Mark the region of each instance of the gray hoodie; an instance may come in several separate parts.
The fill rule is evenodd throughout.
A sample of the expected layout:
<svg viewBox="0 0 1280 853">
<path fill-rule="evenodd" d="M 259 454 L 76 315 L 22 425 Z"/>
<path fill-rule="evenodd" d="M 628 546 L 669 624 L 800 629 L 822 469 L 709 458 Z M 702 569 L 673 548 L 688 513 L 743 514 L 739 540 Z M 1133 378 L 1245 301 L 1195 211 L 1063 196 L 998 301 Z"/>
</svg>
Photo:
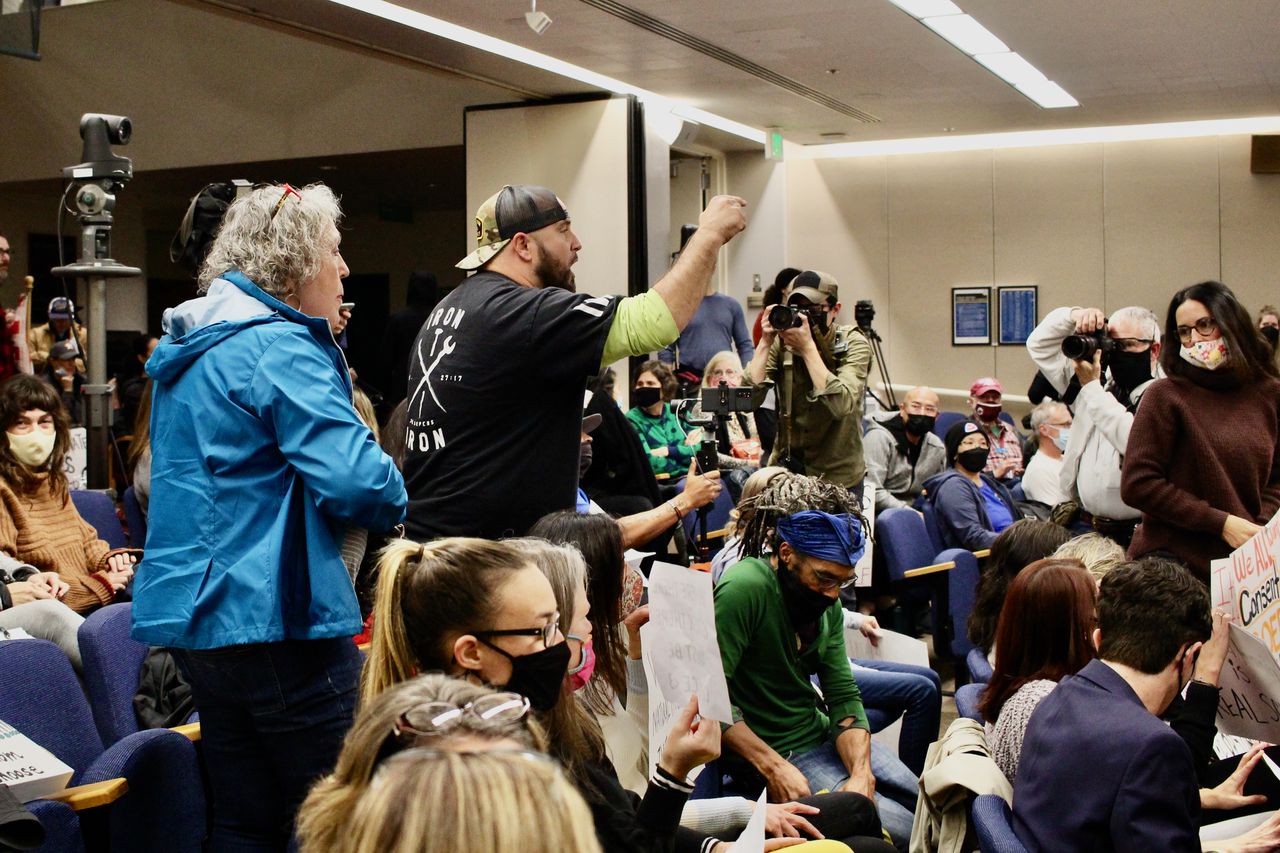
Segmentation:
<svg viewBox="0 0 1280 853">
<path fill-rule="evenodd" d="M 876 514 L 898 507 L 910 508 L 913 502 L 921 493 L 924 482 L 945 469 L 945 448 L 941 439 L 930 431 L 922 439 L 919 456 L 913 467 L 907 456 L 907 441 L 899 411 L 878 415 L 863 439 L 863 448 L 867 483 L 876 485 Z"/>
</svg>

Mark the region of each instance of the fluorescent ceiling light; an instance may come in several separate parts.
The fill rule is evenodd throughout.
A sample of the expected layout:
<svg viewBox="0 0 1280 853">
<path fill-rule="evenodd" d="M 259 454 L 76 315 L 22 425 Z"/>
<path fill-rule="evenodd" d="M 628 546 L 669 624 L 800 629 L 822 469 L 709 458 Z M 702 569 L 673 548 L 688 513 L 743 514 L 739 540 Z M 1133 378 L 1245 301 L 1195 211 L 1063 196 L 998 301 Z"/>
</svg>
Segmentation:
<svg viewBox="0 0 1280 853">
<path fill-rule="evenodd" d="M 414 11 L 384 0 L 328 0 L 333 3 L 499 56 L 503 58 L 548 71 L 616 94 L 633 95 L 647 104 L 655 104 L 658 109 L 667 110 L 698 122 L 762 144 L 765 140 L 765 132 L 676 101 L 571 63 L 550 56 L 420 12 Z"/>
<path fill-rule="evenodd" d="M 952 15 L 948 15 L 924 18 L 923 23 L 956 47 L 969 55 L 1008 52 L 1010 48 L 969 14 Z"/>
<path fill-rule="evenodd" d="M 950 0 L 889 0 L 896 6 L 917 19 L 933 16 L 961 14 L 962 10 Z"/>
<path fill-rule="evenodd" d="M 993 73 L 1012 85 L 1017 86 L 1026 83 L 1048 82 L 1046 76 L 1016 52 L 1006 52 L 1002 53 L 980 54 L 972 57 Z"/>
<path fill-rule="evenodd" d="M 1044 108 L 1049 109 L 1073 107 L 1079 106 L 1079 102 L 1058 84 L 1052 81 L 1044 80 L 1042 81 L 1030 81 L 1015 85 L 1018 90 Z"/>
<path fill-rule="evenodd" d="M 1062 145 L 1119 142 L 1245 134 L 1280 133 L 1280 115 L 1245 118 L 1101 127 L 1095 127 L 956 136 L 948 136 L 800 146 L 795 147 L 794 159 L 856 158 L 873 156 L 1039 147 Z"/>
</svg>

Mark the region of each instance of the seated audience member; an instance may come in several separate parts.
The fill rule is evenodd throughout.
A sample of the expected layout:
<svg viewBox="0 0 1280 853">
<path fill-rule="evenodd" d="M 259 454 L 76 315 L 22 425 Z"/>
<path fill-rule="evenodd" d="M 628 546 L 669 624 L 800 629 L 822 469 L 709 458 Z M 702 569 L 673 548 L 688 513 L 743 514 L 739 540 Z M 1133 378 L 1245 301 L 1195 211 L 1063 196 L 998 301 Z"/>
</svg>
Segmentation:
<svg viewBox="0 0 1280 853">
<path fill-rule="evenodd" d="M 712 720 L 696 720 L 696 697 L 684 707 L 662 749 L 662 756 L 643 801 L 637 802 L 619 783 L 595 722 L 565 689 L 572 650 L 560 631 L 556 598 L 549 580 L 512 544 L 477 539 L 445 538 L 423 545 L 400 539 L 385 548 L 381 559 L 370 656 L 362 677 L 362 702 L 367 703 L 417 672 L 436 670 L 526 696 L 533 710 L 559 733 L 550 743 L 591 809 L 602 848 L 612 850 L 686 850 L 699 850 L 700 837 L 691 839 L 679 826 L 681 810 L 692 789 L 687 780 L 690 770 L 719 755 L 720 726 Z"/>
<path fill-rule="evenodd" d="M 1135 417 L 1123 465 L 1122 498 L 1143 514 L 1128 553 L 1134 557 L 1153 552 L 1168 553 L 1192 568 L 1198 578 L 1207 585 L 1210 560 L 1225 557 L 1252 537 L 1280 508 L 1280 374 L 1273 354 L 1230 289 L 1218 282 L 1208 281 L 1179 290 L 1171 300 L 1166 317 L 1165 339 L 1179 342 L 1180 348 L 1166 347 L 1159 356 L 1168 381 L 1155 383 L 1144 395 Z"/>
<path fill-rule="evenodd" d="M 939 409 L 939 396 L 929 387 L 916 387 L 907 392 L 897 412 L 874 419 L 862 442 L 868 482 L 876 484 L 875 505 L 877 515 L 891 508 L 911 508 L 921 494 L 925 481 L 943 471 L 947 454 L 943 443 L 932 431 Z"/>
<path fill-rule="evenodd" d="M 40 374 L 40 378 L 50 385 L 58 394 L 73 426 L 79 426 L 85 423 L 83 401 L 81 390 L 87 379 L 84 373 L 76 368 L 80 354 L 73 341 L 67 340 L 54 343 L 49 352 L 45 368 Z"/>
<path fill-rule="evenodd" d="M 60 600 L 77 613 L 85 614 L 114 601 L 133 576 L 135 559 L 130 555 L 113 551 L 80 516 L 70 498 L 68 483 L 63 462 L 70 446 L 70 424 L 57 392 L 32 375 L 17 375 L 0 386 L 0 423 L 4 424 L 8 440 L 0 444 L 0 500 L 5 510 L 0 516 L 0 552 L 44 572 L 56 572 L 69 588 Z"/>
<path fill-rule="evenodd" d="M 145 364 L 159 342 L 158 338 L 149 334 L 140 334 L 131 343 L 131 355 L 124 368 L 118 375 L 116 394 L 120 405 L 114 416 L 114 429 L 117 434 L 128 435 L 134 426 L 136 420 L 141 398 L 147 386 L 148 378 L 145 372 Z"/>
<path fill-rule="evenodd" d="M 68 656 L 77 672 L 81 671 L 81 657 L 78 642 L 78 627 L 85 620 L 60 601 L 71 587 L 54 572 L 42 572 L 6 555 L 0 554 L 0 630 L 22 629 L 35 638 L 48 640 L 58 645 Z"/>
<path fill-rule="evenodd" d="M 416 773 L 399 779 L 389 786 L 417 793 L 400 802 L 399 809 L 379 815 L 395 836 L 411 843 L 396 847 L 390 837 L 376 835 L 379 821 L 361 819 L 370 813 L 369 800 L 376 790 L 388 787 L 388 768 L 397 756 L 452 753 L 469 757 L 483 753 L 524 756 L 547 751 L 546 734 L 529 713 L 528 700 L 518 694 L 499 692 L 440 674 L 424 674 L 392 687 L 361 708 L 332 773 L 318 782 L 308 795 L 296 819 L 302 853 L 404 850 L 485 851 L 508 849 L 599 852 L 589 813 L 575 788 L 545 762 L 522 760 L 516 764 L 542 774 L 529 799 L 509 800 L 489 813 L 511 781 L 507 777 L 521 778 L 518 769 L 480 785 L 434 784 L 430 790 L 419 791 L 415 785 L 431 776 L 432 763 L 424 758 Z M 443 810 L 406 837 L 400 814 L 439 808 Z M 489 819 L 460 826 L 453 822 L 463 803 Z"/>
<path fill-rule="evenodd" d="M 1015 781 L 1026 726 L 1037 706 L 1064 676 L 1075 674 L 1096 656 L 1091 635 L 1095 618 L 1096 584 L 1079 560 L 1052 558 L 1031 563 L 1011 581 L 1002 611 L 996 636 L 994 673 L 983 694 L 979 708 L 983 716 L 993 758 L 1008 780 Z"/>
<path fill-rule="evenodd" d="M 131 484 L 144 517 L 148 514 L 149 506 L 152 455 L 150 437 L 150 419 L 153 390 L 151 382 L 148 378 L 139 399 L 128 449 L 127 465 L 130 471 Z"/>
<path fill-rule="evenodd" d="M 1026 498 L 1052 507 L 1069 499 L 1069 495 L 1061 488 L 1062 459 L 1070 437 L 1072 417 L 1066 405 L 1060 402 L 1044 401 L 1032 411 L 1030 424 L 1038 443 L 1037 450 L 1026 466 L 1021 483 Z"/>
<path fill-rule="evenodd" d="M 990 548 L 998 535 L 1022 516 L 1015 501 L 1007 488 L 993 474 L 985 473 L 990 447 L 988 434 L 973 421 L 965 420 L 952 425 L 945 438 L 946 461 L 950 469 L 925 481 L 925 490 L 935 515 L 935 522 L 946 546 L 977 550 Z"/>
<path fill-rule="evenodd" d="M 774 801 L 793 800 L 821 790 L 874 794 L 882 824 L 900 850 L 907 848 L 916 801 L 917 777 L 904 762 L 919 759 L 938 734 L 940 696 L 930 677 L 918 673 L 853 671 L 846 655 L 840 589 L 854 582 L 854 565 L 864 549 L 864 536 L 856 499 L 843 487 L 810 476 L 776 477 L 756 499 L 757 509 L 742 534 L 744 559 L 727 570 L 715 588 L 716 629 L 731 699 L 741 718 L 725 731 L 726 757 L 721 766 L 749 780 L 752 769 L 762 776 Z M 902 699 L 908 691 L 914 697 L 904 716 L 899 758 L 871 740 L 865 705 L 875 703 L 878 686 Z M 815 693 L 811 679 L 816 677 L 822 695 Z"/>
<path fill-rule="evenodd" d="M 998 535 L 991 546 L 991 554 L 982 564 L 982 572 L 976 589 L 974 606 L 967 620 L 967 632 L 970 643 L 988 652 L 992 661 L 999 617 L 1004 605 L 1010 583 L 1026 566 L 1050 556 L 1062 556 L 1054 551 L 1067 543 L 1069 535 L 1065 529 L 1052 523 L 1023 518 Z"/>
<path fill-rule="evenodd" d="M 1280 344 L 1280 310 L 1271 305 L 1266 305 L 1257 313 L 1257 324 L 1260 332 L 1274 352 Z"/>
<path fill-rule="evenodd" d="M 676 380 L 668 367 L 660 362 L 649 361 L 642 364 L 637 374 L 631 396 L 632 408 L 628 411 L 627 416 L 646 450 L 651 468 L 655 475 L 666 475 L 674 479 L 684 475 L 693 460 L 701 439 L 701 430 L 687 431 L 667 402 L 675 397 L 677 390 Z"/>
<path fill-rule="evenodd" d="M 1098 533 L 1091 533 L 1069 539 L 1055 550 L 1051 556 L 1057 558 L 1074 558 L 1080 560 L 1099 583 L 1107 573 L 1125 561 L 1125 550 L 1115 541 Z"/>
<path fill-rule="evenodd" d="M 1013 822 L 1018 839 L 1031 851 L 1101 850 L 1188 851 L 1201 849 L 1196 826 L 1201 801 L 1192 755 L 1183 739 L 1158 718 L 1195 672 L 1197 656 L 1211 632 L 1210 602 L 1204 586 L 1180 566 L 1170 560 L 1146 559 L 1118 566 L 1102 581 L 1098 601 L 1098 625 L 1092 632 L 1098 656 L 1075 675 L 1065 677 L 1041 702 L 1027 726 L 1014 787 Z M 1280 843 L 1279 812 L 1245 835 L 1212 845 L 1215 850 L 1274 850 Z M 1219 793 L 1235 801 L 1249 801 L 1239 791 L 1245 772 L 1230 780 L 1234 790 Z M 1247 755 L 1241 769 L 1249 768 L 1258 758 Z"/>
<path fill-rule="evenodd" d="M 69 341 L 76 346 L 82 358 L 86 348 L 87 330 L 83 323 L 76 322 L 74 337 L 72 331 L 74 307 L 71 301 L 65 297 L 54 297 L 49 303 L 47 309 L 48 322 L 31 328 L 27 332 L 29 352 L 33 371 L 38 375 L 43 372 L 51 350 L 54 344 L 61 341 Z M 84 364 L 82 359 L 77 368 L 83 372 Z"/>
<path fill-rule="evenodd" d="M 1022 437 L 1010 423 L 1001 419 L 1002 410 L 1002 386 L 998 379 L 991 377 L 976 379 L 972 386 L 967 400 L 972 412 L 972 421 L 980 426 L 987 437 L 991 452 L 983 471 L 992 475 L 999 480 L 1016 480 L 1023 472 Z"/>
<path fill-rule="evenodd" d="M 726 528 L 726 536 L 724 544 L 720 551 L 713 557 L 711 569 L 714 583 L 718 583 L 726 570 L 735 563 L 742 559 L 742 542 L 741 533 L 746 527 L 755 511 L 756 503 L 755 499 L 778 475 L 795 476 L 780 466 L 767 466 L 756 471 L 744 483 L 741 497 L 730 514 L 730 520 Z"/>
</svg>

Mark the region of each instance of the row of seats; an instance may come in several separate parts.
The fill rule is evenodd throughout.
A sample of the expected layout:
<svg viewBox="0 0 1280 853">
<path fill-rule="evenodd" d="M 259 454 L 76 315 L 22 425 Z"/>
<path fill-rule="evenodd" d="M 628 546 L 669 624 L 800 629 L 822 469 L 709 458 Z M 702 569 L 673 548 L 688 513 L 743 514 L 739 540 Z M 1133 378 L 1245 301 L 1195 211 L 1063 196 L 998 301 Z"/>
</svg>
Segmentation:
<svg viewBox="0 0 1280 853">
<path fill-rule="evenodd" d="M 144 547 L 147 527 L 145 518 L 133 487 L 128 487 L 122 496 L 122 502 L 128 527 L 127 535 L 120 521 L 112 495 L 108 491 L 90 490 L 72 490 L 69 495 L 79 515 L 97 531 L 99 537 L 113 549 L 129 547 L 139 549 Z"/>
</svg>

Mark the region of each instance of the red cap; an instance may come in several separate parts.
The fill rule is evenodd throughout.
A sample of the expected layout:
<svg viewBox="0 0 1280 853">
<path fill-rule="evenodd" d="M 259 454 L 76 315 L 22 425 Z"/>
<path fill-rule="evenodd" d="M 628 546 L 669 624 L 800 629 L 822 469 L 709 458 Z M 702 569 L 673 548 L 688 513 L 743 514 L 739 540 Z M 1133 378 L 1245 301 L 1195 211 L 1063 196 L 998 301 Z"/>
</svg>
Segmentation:
<svg viewBox="0 0 1280 853">
<path fill-rule="evenodd" d="M 972 385 L 970 391 L 970 396 L 977 397 L 988 392 L 993 390 L 1002 394 L 1002 385 L 996 378 L 990 377 L 983 377 L 975 381 Z"/>
</svg>

